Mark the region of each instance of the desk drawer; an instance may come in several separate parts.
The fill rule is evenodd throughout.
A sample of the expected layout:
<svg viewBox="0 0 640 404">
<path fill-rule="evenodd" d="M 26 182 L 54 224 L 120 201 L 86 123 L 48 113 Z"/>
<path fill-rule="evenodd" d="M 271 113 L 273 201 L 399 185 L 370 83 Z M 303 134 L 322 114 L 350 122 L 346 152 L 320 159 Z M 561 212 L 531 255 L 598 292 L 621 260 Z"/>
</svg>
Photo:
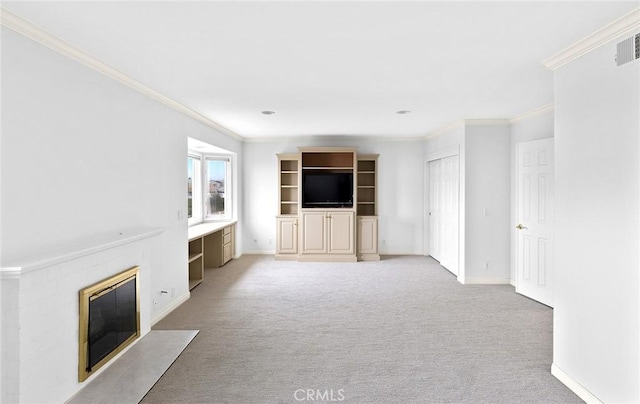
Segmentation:
<svg viewBox="0 0 640 404">
<path fill-rule="evenodd" d="M 225 234 L 223 237 L 223 245 L 226 245 L 230 243 L 231 241 L 231 234 Z"/>
<path fill-rule="evenodd" d="M 223 247 L 223 264 L 231 260 L 231 244 L 225 244 Z"/>
<path fill-rule="evenodd" d="M 223 233 L 226 237 L 226 235 L 230 235 L 231 233 L 231 226 L 230 226 L 223 228 Z"/>
</svg>

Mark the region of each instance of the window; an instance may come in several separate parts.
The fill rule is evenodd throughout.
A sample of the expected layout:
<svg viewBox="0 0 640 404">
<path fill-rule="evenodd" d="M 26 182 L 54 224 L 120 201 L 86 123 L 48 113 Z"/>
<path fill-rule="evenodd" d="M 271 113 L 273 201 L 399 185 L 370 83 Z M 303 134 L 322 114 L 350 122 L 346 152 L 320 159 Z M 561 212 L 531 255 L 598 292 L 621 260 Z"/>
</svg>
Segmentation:
<svg viewBox="0 0 640 404">
<path fill-rule="evenodd" d="M 202 197 L 201 161 L 200 156 L 189 155 L 187 161 L 187 167 L 188 183 L 187 190 L 188 204 L 187 208 L 188 224 L 191 225 L 202 221 L 202 202 L 201 204 Z"/>
<path fill-rule="evenodd" d="M 229 210 L 226 203 L 229 189 L 229 158 L 225 157 L 210 156 L 205 158 L 206 164 L 206 182 L 207 186 L 205 198 L 205 203 L 206 213 L 205 220 L 212 220 L 230 218 Z"/>
<path fill-rule="evenodd" d="M 232 204 L 231 157 L 222 155 L 197 154 L 191 151 L 187 160 L 187 173 L 188 177 L 187 198 L 188 224 L 193 225 L 204 221 L 231 220 L 232 216 L 231 208 Z"/>
</svg>

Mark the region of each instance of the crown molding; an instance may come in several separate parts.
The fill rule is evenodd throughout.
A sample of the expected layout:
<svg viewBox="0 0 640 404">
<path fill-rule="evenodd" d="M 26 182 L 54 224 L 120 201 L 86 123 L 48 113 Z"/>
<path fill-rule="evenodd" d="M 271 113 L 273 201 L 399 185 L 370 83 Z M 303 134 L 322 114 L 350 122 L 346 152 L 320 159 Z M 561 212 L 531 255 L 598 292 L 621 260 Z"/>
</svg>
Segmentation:
<svg viewBox="0 0 640 404">
<path fill-rule="evenodd" d="M 324 142 L 328 139 L 339 141 L 361 142 L 366 141 L 389 142 L 419 142 L 425 139 L 422 137 L 402 137 L 366 135 L 330 135 L 318 135 L 298 136 L 298 135 L 287 137 L 288 136 L 269 137 L 245 138 L 242 140 L 246 143 L 282 143 L 293 142 L 312 143 L 316 140 L 320 140 Z"/>
<path fill-rule="evenodd" d="M 219 132 L 238 140 L 243 141 L 243 137 L 188 107 L 143 84 L 75 47 L 63 40 L 5 9 L 0 7 L 0 21 L 2 25 L 55 51 L 131 88 Z"/>
<path fill-rule="evenodd" d="M 465 120 L 459 120 L 440 128 L 433 132 L 427 135 L 423 138 L 424 140 L 431 139 L 451 131 L 457 128 L 464 126 L 465 122 Z"/>
<path fill-rule="evenodd" d="M 630 12 L 606 25 L 586 37 L 546 59 L 542 63 L 545 67 L 551 70 L 555 70 L 564 65 L 596 49 L 614 39 L 624 34 L 640 28 L 640 6 Z"/>
<path fill-rule="evenodd" d="M 464 122 L 466 126 L 494 126 L 509 125 L 511 124 L 509 119 L 466 119 Z"/>
<path fill-rule="evenodd" d="M 509 123 L 514 124 L 519 123 L 526 120 L 543 115 L 554 111 L 554 103 L 550 103 L 537 108 L 536 108 L 516 117 L 511 119 Z"/>
</svg>

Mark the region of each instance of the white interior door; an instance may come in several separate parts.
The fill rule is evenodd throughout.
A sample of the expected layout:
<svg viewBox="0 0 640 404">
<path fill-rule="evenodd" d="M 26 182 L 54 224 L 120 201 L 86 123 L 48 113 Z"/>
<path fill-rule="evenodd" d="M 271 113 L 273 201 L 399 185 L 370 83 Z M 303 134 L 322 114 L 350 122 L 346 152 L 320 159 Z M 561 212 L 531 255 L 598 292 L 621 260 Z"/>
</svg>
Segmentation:
<svg viewBox="0 0 640 404">
<path fill-rule="evenodd" d="M 440 247 L 441 253 L 441 265 L 456 275 L 458 274 L 459 238 L 459 172 L 458 155 L 441 159 L 441 219 L 440 217 L 441 239 Z"/>
<path fill-rule="evenodd" d="M 429 198 L 430 202 L 429 217 L 429 252 L 432 257 L 439 261 L 441 265 L 456 275 L 458 274 L 459 248 L 459 157 L 456 155 L 429 162 L 429 181 L 430 185 Z"/>
<path fill-rule="evenodd" d="M 517 275 L 515 291 L 549 306 L 553 307 L 553 288 L 554 282 L 553 259 L 553 216 L 554 194 L 554 173 L 553 138 L 521 143 L 517 146 L 517 212 L 516 235 L 517 239 L 516 262 Z"/>
</svg>

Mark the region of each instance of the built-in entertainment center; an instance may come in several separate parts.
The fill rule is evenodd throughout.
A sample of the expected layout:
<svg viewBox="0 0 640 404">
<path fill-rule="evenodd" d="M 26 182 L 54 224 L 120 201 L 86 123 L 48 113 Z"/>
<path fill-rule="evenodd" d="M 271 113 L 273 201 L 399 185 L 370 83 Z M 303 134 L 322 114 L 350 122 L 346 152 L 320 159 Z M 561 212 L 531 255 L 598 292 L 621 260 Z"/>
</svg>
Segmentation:
<svg viewBox="0 0 640 404">
<path fill-rule="evenodd" d="M 304 261 L 340 261 L 379 260 L 377 234 L 378 222 L 376 205 L 377 169 L 378 154 L 358 154 L 356 148 L 334 147 L 309 147 L 299 149 L 298 153 L 288 153 L 278 154 L 278 199 L 276 258 Z"/>
</svg>

